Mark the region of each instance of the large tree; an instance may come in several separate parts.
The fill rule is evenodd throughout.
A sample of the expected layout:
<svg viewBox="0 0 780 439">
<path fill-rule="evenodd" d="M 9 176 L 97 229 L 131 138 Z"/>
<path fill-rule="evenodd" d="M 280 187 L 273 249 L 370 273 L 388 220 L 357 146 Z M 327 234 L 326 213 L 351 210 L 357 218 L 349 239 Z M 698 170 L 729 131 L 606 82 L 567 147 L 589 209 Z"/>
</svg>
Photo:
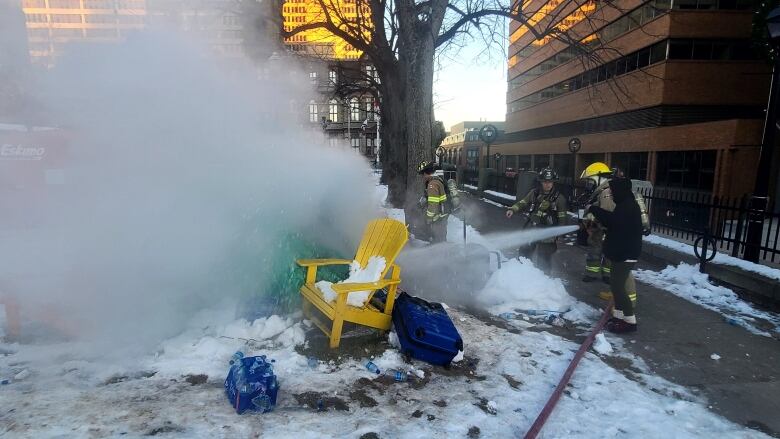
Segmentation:
<svg viewBox="0 0 780 439">
<path fill-rule="evenodd" d="M 520 2 L 508 0 L 312 0 L 318 4 L 320 10 L 315 19 L 282 32 L 284 38 L 314 29 L 324 29 L 361 51 L 376 68 L 379 80 L 371 85 L 380 91 L 383 181 L 389 185 L 391 202 L 397 206 L 409 207 L 416 199 L 421 188 L 421 179 L 414 170 L 420 160 L 432 160 L 431 147 L 435 140 L 435 123 L 433 103 L 433 84 L 435 57 L 449 46 L 459 46 L 471 39 L 481 39 L 488 45 L 503 47 L 507 37 L 503 31 L 506 19 L 517 21 L 538 40 L 545 38 L 556 38 L 571 44 L 580 44 L 579 39 L 572 39 L 565 31 L 569 25 L 564 19 L 573 17 L 587 5 L 596 5 L 592 0 L 552 0 L 546 3 L 526 1 L 521 4 L 537 4 L 534 10 L 524 11 Z M 343 12 L 354 5 L 356 13 L 348 14 Z"/>
</svg>

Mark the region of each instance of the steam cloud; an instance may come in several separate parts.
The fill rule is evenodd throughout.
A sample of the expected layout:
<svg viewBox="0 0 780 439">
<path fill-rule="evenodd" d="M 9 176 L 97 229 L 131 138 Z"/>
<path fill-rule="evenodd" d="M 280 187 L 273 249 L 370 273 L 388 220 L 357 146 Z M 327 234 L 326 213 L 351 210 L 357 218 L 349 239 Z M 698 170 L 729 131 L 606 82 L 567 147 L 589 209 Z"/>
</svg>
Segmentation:
<svg viewBox="0 0 780 439">
<path fill-rule="evenodd" d="M 348 253 L 352 252 L 366 222 L 376 215 L 375 188 L 366 161 L 352 150 L 326 146 L 324 136 L 297 121 L 309 98 L 303 85 L 309 83 L 294 65 L 265 66 L 265 76 L 258 81 L 258 72 L 251 65 L 208 57 L 198 45 L 169 33 L 146 31 L 121 45 L 77 47 L 60 60 L 56 68 L 42 76 L 37 98 L 46 115 L 72 133 L 63 186 L 51 186 L 46 202 L 32 201 L 11 207 L 47 218 L 32 230 L 2 230 L 0 256 L 0 287 L 19 296 L 25 309 L 45 312 L 76 327 L 81 336 L 94 341 L 110 340 L 111 345 L 146 345 L 176 332 L 190 315 L 198 309 L 245 294 L 243 278 L 263 275 L 280 235 L 294 233 Z M 242 259 L 241 250 L 251 249 L 252 260 Z"/>
</svg>

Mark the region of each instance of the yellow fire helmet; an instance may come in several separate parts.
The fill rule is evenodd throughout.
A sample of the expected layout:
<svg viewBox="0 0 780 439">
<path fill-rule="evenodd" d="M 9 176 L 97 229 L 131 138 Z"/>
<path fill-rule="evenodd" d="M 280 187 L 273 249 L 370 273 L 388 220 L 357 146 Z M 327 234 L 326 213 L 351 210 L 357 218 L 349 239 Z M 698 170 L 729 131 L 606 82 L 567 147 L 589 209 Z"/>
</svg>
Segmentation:
<svg viewBox="0 0 780 439">
<path fill-rule="evenodd" d="M 605 163 L 599 162 L 595 162 L 588 166 L 582 173 L 580 177 L 582 179 L 598 176 L 607 175 L 611 175 L 611 169 Z"/>
</svg>

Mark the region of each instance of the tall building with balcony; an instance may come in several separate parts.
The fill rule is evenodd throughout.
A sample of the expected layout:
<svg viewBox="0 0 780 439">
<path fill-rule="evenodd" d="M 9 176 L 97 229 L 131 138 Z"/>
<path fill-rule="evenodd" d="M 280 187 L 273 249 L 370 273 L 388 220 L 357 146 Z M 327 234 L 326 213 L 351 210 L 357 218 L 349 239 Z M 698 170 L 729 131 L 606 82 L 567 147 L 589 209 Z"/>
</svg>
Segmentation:
<svg viewBox="0 0 780 439">
<path fill-rule="evenodd" d="M 753 190 L 770 80 L 770 67 L 751 48 L 752 14 L 748 0 L 638 0 L 592 1 L 576 6 L 572 2 L 527 0 L 525 10 L 538 12 L 532 20 L 547 20 L 552 16 L 563 17 L 557 27 L 570 38 L 538 39 L 522 25 L 510 24 L 506 133 L 494 148 L 505 156 L 504 166 L 518 168 L 517 164 L 530 162 L 533 169 L 547 164 L 576 176 L 593 161 L 602 161 L 622 169 L 631 178 L 651 180 L 656 186 L 735 197 Z M 575 136 L 581 140 L 582 148 L 577 155 L 569 153 L 568 141 Z"/>
<path fill-rule="evenodd" d="M 284 39 L 284 46 L 306 66 L 313 92 L 307 105 L 309 124 L 318 124 L 328 136 L 332 144 L 346 144 L 373 160 L 377 160 L 380 144 L 377 120 L 379 103 L 375 86 L 379 79 L 375 68 L 367 61 L 361 52 L 342 39 L 324 29 L 309 29 Z M 318 0 L 287 0 L 282 5 L 282 25 L 284 30 L 291 31 L 306 23 L 324 21 L 326 17 Z M 367 9 L 359 10 L 361 6 L 354 0 L 337 0 L 327 4 L 330 20 L 358 23 L 365 28 L 365 37 L 368 38 L 371 24 L 368 18 L 371 14 Z"/>
</svg>

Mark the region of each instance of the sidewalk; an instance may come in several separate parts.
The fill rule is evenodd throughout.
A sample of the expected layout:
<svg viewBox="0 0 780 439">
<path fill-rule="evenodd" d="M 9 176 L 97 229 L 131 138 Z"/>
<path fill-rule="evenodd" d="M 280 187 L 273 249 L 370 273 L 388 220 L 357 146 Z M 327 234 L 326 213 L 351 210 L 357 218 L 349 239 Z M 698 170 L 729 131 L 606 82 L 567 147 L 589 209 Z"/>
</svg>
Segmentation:
<svg viewBox="0 0 780 439">
<path fill-rule="evenodd" d="M 780 364 L 780 342 L 771 338 L 754 335 L 740 327 L 727 324 L 722 316 L 667 292 L 638 282 L 638 315 L 639 331 L 635 334 L 624 336 L 626 349 L 646 362 L 654 373 L 674 383 L 687 387 L 693 393 L 706 399 L 711 410 L 736 423 L 759 430 L 776 437 L 780 437 Z M 564 280 L 568 292 L 577 299 L 597 307 L 605 305 L 596 295 L 607 288 L 602 282 L 582 283 L 584 250 L 576 246 L 561 245 L 554 258 L 554 275 Z M 505 218 L 504 213 L 506 209 L 489 204 L 464 193 L 464 204 L 471 217 L 466 220 L 482 234 L 520 228 L 519 220 Z M 665 266 L 641 260 L 637 268 L 657 271 Z M 513 249 L 504 249 L 506 256 L 514 256 Z M 711 354 L 719 354 L 720 360 L 712 360 Z M 630 378 L 631 370 L 622 370 Z"/>
</svg>

